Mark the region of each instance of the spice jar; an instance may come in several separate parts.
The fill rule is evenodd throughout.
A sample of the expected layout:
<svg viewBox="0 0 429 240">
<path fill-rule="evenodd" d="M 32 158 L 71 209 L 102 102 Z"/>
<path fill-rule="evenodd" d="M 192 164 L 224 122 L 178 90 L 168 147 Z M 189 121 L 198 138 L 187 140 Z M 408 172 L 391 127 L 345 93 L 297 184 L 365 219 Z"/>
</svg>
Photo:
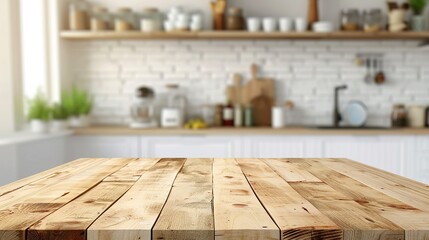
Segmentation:
<svg viewBox="0 0 429 240">
<path fill-rule="evenodd" d="M 69 3 L 69 29 L 72 30 L 87 30 L 89 26 L 89 6 L 87 2 L 82 0 L 75 0 Z"/>
<path fill-rule="evenodd" d="M 397 104 L 393 106 L 393 109 L 391 117 L 391 124 L 393 128 L 397 128 L 406 127 L 407 123 L 407 112 L 404 104 Z"/>
<path fill-rule="evenodd" d="M 115 31 L 129 31 L 135 29 L 135 27 L 136 23 L 134 14 L 130 8 L 120 8 L 117 13 L 115 17 Z"/>
<path fill-rule="evenodd" d="M 368 12 L 364 12 L 363 21 L 363 27 L 365 32 L 378 32 L 382 30 L 383 28 L 383 17 L 381 9 L 373 9 Z"/>
<path fill-rule="evenodd" d="M 142 32 L 152 32 L 159 31 L 162 29 L 163 17 L 162 13 L 157 10 L 159 9 L 153 8 L 147 8 L 143 10 L 140 20 L 140 28 Z"/>
<path fill-rule="evenodd" d="M 242 10 L 241 8 L 231 7 L 229 10 L 229 15 L 227 21 L 227 30 L 244 30 L 244 18 L 242 14 Z"/>
<path fill-rule="evenodd" d="M 351 10 L 341 12 L 341 29 L 344 31 L 355 31 L 359 30 L 360 22 L 360 15 L 358 10 L 356 9 L 349 9 Z"/>
<path fill-rule="evenodd" d="M 111 18 L 106 8 L 100 7 L 94 7 L 93 10 L 92 17 L 91 15 L 90 27 L 92 31 L 104 31 L 109 29 L 110 28 Z"/>
</svg>

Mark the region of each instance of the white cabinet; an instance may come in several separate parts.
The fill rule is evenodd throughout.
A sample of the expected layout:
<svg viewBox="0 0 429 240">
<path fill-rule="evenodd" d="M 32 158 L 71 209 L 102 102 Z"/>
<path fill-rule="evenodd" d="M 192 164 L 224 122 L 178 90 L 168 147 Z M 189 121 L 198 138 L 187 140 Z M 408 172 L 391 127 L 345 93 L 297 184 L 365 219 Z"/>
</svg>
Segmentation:
<svg viewBox="0 0 429 240">
<path fill-rule="evenodd" d="M 241 157 L 276 158 L 292 158 L 315 157 L 320 157 L 322 153 L 321 144 L 322 139 L 317 137 L 307 136 L 304 137 L 300 136 L 260 136 L 262 137 L 254 136 L 256 137 L 243 138 L 243 142 L 245 146 Z"/>
<path fill-rule="evenodd" d="M 73 136 L 68 139 L 67 156 L 67 160 L 72 160 L 80 158 L 109 158 L 132 157 L 139 157 L 139 141 L 138 137 L 132 136 Z"/>
<path fill-rule="evenodd" d="M 407 159 L 407 154 L 411 139 L 408 137 L 393 137 L 385 136 L 381 137 L 377 136 L 352 136 L 348 137 L 329 137 L 324 140 L 323 147 L 324 152 L 323 157 L 332 158 L 348 158 L 368 165 L 394 173 L 404 175 L 403 166 Z"/>
<path fill-rule="evenodd" d="M 140 156 L 152 158 L 157 157 L 183 157 L 196 158 L 203 157 L 208 158 L 217 157 L 222 158 L 231 157 L 235 157 L 239 155 L 239 137 L 218 137 L 212 136 L 208 137 L 202 136 L 164 137 L 149 137 L 145 136 L 140 138 Z"/>
<path fill-rule="evenodd" d="M 16 145 L 12 144 L 7 144 L 9 145 L 0 145 L 0 186 L 7 184 L 14 181 L 18 179 L 18 173 Z"/>
<path fill-rule="evenodd" d="M 414 146 L 413 153 L 410 157 L 409 161 L 413 163 L 408 165 L 408 172 L 413 175 L 413 179 L 429 184 L 429 137 L 416 137 Z"/>
</svg>

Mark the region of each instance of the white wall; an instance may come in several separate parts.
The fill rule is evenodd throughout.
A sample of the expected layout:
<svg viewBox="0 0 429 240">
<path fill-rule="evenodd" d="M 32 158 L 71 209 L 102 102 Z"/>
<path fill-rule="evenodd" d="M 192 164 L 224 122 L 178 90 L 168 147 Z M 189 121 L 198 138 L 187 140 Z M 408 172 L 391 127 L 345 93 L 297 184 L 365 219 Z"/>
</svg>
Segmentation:
<svg viewBox="0 0 429 240">
<path fill-rule="evenodd" d="M 199 106 L 203 104 L 225 102 L 225 87 L 232 82 L 233 73 L 244 73 L 245 80 L 249 79 L 249 65 L 254 62 L 259 64 L 263 70 L 262 75 L 272 77 L 276 80 L 276 89 L 279 103 L 289 99 L 295 101 L 297 108 L 294 114 L 297 123 L 318 124 L 328 124 L 331 120 L 333 104 L 333 89 L 335 85 L 348 84 L 350 89 L 343 93 L 341 99 L 343 104 L 350 100 L 362 100 L 369 108 L 372 124 L 388 124 L 393 103 L 418 104 L 429 105 L 429 54 L 416 47 L 417 42 L 388 41 L 276 41 L 93 41 L 91 42 L 75 42 L 71 43 L 70 68 L 74 82 L 91 91 L 95 97 L 94 119 L 99 123 L 120 124 L 127 122 L 132 97 L 136 88 L 142 85 L 153 86 L 158 94 L 164 92 L 166 83 L 177 83 L 186 89 L 187 95 L 193 106 Z M 385 69 L 388 82 L 382 86 L 364 84 L 365 69 L 354 64 L 356 54 L 368 51 L 379 52 L 385 54 Z M 202 108 L 193 108 L 195 114 Z"/>
<path fill-rule="evenodd" d="M 2 100 L 0 103 L 0 133 L 9 133 L 15 131 L 19 127 L 19 123 L 21 119 L 21 84 L 20 66 L 19 21 L 18 8 L 19 10 L 19 1 L 11 0 L 2 0 L 0 3 L 0 24 L 1 26 L 0 31 L 0 96 L 2 96 Z"/>
</svg>

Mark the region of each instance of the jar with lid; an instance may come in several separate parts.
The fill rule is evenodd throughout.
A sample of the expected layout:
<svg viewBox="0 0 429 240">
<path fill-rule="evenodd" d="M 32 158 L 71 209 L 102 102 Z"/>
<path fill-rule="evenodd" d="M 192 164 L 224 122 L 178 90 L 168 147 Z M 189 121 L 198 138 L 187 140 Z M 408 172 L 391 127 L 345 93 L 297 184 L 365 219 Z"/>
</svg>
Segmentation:
<svg viewBox="0 0 429 240">
<path fill-rule="evenodd" d="M 89 27 L 89 5 L 86 1 L 82 0 L 74 0 L 69 3 L 69 29 L 72 30 L 87 30 Z"/>
<path fill-rule="evenodd" d="M 143 10 L 143 11 L 140 18 L 140 28 L 142 32 L 152 32 L 161 31 L 162 29 L 163 19 L 164 19 L 163 15 L 158 9 L 154 8 L 147 8 Z"/>
<path fill-rule="evenodd" d="M 347 11 L 342 11 L 341 14 L 341 29 L 344 31 L 356 31 L 360 29 L 360 15 L 358 10 L 356 9 L 350 9 Z"/>
<path fill-rule="evenodd" d="M 244 19 L 241 8 L 231 7 L 229 10 L 229 15 L 227 21 L 227 30 L 244 30 Z"/>
<path fill-rule="evenodd" d="M 130 8 L 120 8 L 117 13 L 115 17 L 115 31 L 129 31 L 135 29 L 136 25 L 136 18 L 134 14 Z"/>
<path fill-rule="evenodd" d="M 426 110 L 425 112 L 425 107 L 417 105 L 413 105 L 415 106 L 410 106 L 408 110 L 408 125 L 413 128 L 421 128 L 425 127 L 425 116 Z"/>
<path fill-rule="evenodd" d="M 156 110 L 155 105 L 155 92 L 151 88 L 145 87 L 141 87 L 136 90 L 135 100 L 131 108 L 131 114 L 132 120 L 131 127 L 138 128 L 148 128 L 157 126 L 156 116 L 155 114 Z"/>
<path fill-rule="evenodd" d="M 406 127 L 407 123 L 407 112 L 404 104 L 397 104 L 393 106 L 393 109 L 391 117 L 391 126 L 394 128 L 399 128 Z"/>
<path fill-rule="evenodd" d="M 92 15 L 91 16 L 90 27 L 92 31 L 102 31 L 109 30 L 111 25 L 111 17 L 106 8 L 97 6 L 93 7 Z"/>
<path fill-rule="evenodd" d="M 182 123 L 186 121 L 187 110 L 187 106 L 188 102 L 186 97 L 181 91 L 178 84 L 169 84 L 165 87 L 167 87 L 169 99 L 168 97 L 168 107 L 171 108 L 176 108 L 180 110 L 181 119 Z"/>
<path fill-rule="evenodd" d="M 363 21 L 363 27 L 365 32 L 378 32 L 382 30 L 383 28 L 383 15 L 381 9 L 372 9 L 368 12 L 364 12 Z"/>
</svg>

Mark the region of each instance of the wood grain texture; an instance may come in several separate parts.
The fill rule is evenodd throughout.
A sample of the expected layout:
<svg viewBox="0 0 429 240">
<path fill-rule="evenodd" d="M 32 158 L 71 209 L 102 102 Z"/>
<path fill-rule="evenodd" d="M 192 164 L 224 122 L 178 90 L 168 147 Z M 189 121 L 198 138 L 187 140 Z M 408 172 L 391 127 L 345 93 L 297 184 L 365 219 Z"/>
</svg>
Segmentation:
<svg viewBox="0 0 429 240">
<path fill-rule="evenodd" d="M 342 231 L 336 224 L 323 214 L 307 200 L 299 194 L 283 179 L 278 175 L 267 165 L 263 161 L 256 159 L 236 159 L 242 170 L 260 201 L 273 219 L 281 229 L 282 239 L 286 240 L 301 239 L 310 239 L 317 234 L 321 230 L 335 237 L 330 239 L 341 239 Z"/>
<path fill-rule="evenodd" d="M 115 126 L 98 126 L 73 130 L 75 135 L 94 135 L 109 136 L 113 135 L 150 136 L 174 136 L 178 135 L 191 136 L 206 136 L 204 135 L 216 136 L 257 135 L 265 135 L 282 136 L 286 135 L 301 136 L 313 135 L 322 136 L 329 136 L 333 135 L 337 136 L 347 135 L 345 136 L 354 135 L 370 136 L 383 135 L 390 136 L 413 135 L 429 135 L 429 128 L 420 129 L 414 128 L 382 129 L 334 129 L 330 130 L 326 129 L 306 128 L 295 127 L 278 129 L 274 129 L 270 127 L 235 128 L 221 128 L 217 127 L 205 129 L 201 129 L 197 131 L 189 129 L 171 129 L 165 128 L 143 129 L 131 129 L 127 127 Z"/>
<path fill-rule="evenodd" d="M 108 240 L 112 239 L 131 240 L 150 240 L 152 237 L 151 230 L 155 223 L 170 193 L 175 178 L 185 162 L 185 159 L 161 159 L 152 167 L 140 177 L 140 178 L 128 192 L 99 218 L 92 225 L 88 230 L 87 239 L 92 240 Z"/>
<path fill-rule="evenodd" d="M 199 239 L 234 240 L 254 239 L 333 240 L 347 239 L 384 240 L 429 240 L 429 186 L 346 159 L 132 159 L 120 158 L 115 159 L 81 159 L 0 188 L 0 240 L 87 240 Z"/>
<path fill-rule="evenodd" d="M 169 197 L 153 229 L 153 234 L 152 239 L 161 240 L 177 239 L 198 240 L 202 239 L 209 240 L 214 239 L 214 228 L 212 206 L 213 193 L 212 192 L 212 169 L 213 159 L 188 159 L 182 170 L 178 174 Z"/>
<path fill-rule="evenodd" d="M 138 31 L 120 32 L 109 31 L 103 32 L 79 31 L 62 31 L 60 35 L 62 39 L 77 40 L 101 40 L 122 39 L 120 40 L 135 39 L 147 40 L 154 39 L 177 40 L 177 39 L 210 40 L 222 39 L 229 40 L 277 40 L 300 39 L 334 40 L 343 40 L 348 39 L 353 40 L 357 39 L 378 40 L 401 40 L 412 39 L 416 40 L 421 39 L 429 39 L 429 32 L 398 32 L 396 33 L 390 32 L 368 33 L 359 31 L 355 32 L 338 32 L 326 33 L 304 32 L 303 33 L 293 32 L 288 33 L 278 32 L 269 33 L 261 32 L 231 31 L 219 31 L 183 32 L 166 32 L 144 33 Z"/>
<path fill-rule="evenodd" d="M 67 205 L 61 208 L 52 214 L 39 221 L 28 230 L 27 239 L 32 240 L 42 240 L 46 239 L 53 240 L 86 240 L 86 229 L 109 207 L 116 201 L 131 187 L 133 183 L 127 182 L 116 183 L 102 182 Z"/>
<path fill-rule="evenodd" d="M 233 159 L 215 159 L 213 167 L 213 191 L 215 196 L 214 201 L 214 217 L 216 229 L 215 236 L 215 240 L 234 240 L 261 239 L 272 240 L 280 238 L 280 230 L 276 225 L 260 203 L 235 160 Z"/>
<path fill-rule="evenodd" d="M 3 235 L 3 231 L 5 231 L 9 234 L 15 233 L 15 235 L 10 238 L 1 238 L 1 240 L 6 240 L 23 239 L 15 236 L 21 236 L 25 234 L 25 230 L 38 221 L 48 215 L 57 210 L 75 198 L 79 196 L 91 188 L 96 185 L 106 177 L 118 170 L 128 163 L 130 159 L 104 159 L 103 163 L 97 165 L 75 174 L 65 181 L 59 181 L 41 189 L 37 192 L 24 199 L 18 201 L 12 206 L 0 210 L 0 219 L 7 219 L 7 221 L 0 221 L 0 236 Z"/>
</svg>

